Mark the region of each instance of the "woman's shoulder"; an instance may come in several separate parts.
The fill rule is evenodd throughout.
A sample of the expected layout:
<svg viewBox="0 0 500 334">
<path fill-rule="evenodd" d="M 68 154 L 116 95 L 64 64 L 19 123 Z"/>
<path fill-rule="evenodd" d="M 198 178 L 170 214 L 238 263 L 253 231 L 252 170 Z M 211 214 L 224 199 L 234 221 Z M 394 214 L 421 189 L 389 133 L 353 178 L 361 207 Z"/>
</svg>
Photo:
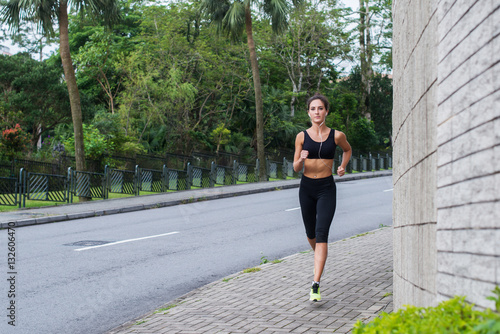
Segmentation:
<svg viewBox="0 0 500 334">
<path fill-rule="evenodd" d="M 303 131 L 301 131 L 297 133 L 296 137 L 298 138 L 302 137 L 303 138 L 305 134 L 303 134 L 307 131 L 305 130 Z"/>
<path fill-rule="evenodd" d="M 304 132 L 306 131 L 300 131 L 296 136 L 296 142 L 301 142 L 303 143 L 305 136 Z"/>
<path fill-rule="evenodd" d="M 346 140 L 346 136 L 342 131 L 336 130 L 334 136 L 335 143 L 338 144 Z"/>
<path fill-rule="evenodd" d="M 332 131 L 334 131 L 335 138 L 338 138 L 345 137 L 345 134 L 341 131 L 332 129 Z"/>
</svg>

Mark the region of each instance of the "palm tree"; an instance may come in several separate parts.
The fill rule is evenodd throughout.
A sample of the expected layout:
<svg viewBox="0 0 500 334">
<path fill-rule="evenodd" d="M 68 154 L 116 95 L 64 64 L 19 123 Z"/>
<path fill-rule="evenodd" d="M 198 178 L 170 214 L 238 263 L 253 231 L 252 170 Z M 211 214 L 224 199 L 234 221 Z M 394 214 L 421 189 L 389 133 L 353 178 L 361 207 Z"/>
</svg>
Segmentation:
<svg viewBox="0 0 500 334">
<path fill-rule="evenodd" d="M 288 26 L 288 15 L 293 5 L 299 5 L 303 0 L 202 0 L 202 9 L 209 15 L 212 22 L 217 24 L 218 28 L 227 32 L 233 37 L 239 37 L 244 29 L 245 29 L 250 56 L 250 62 L 253 78 L 256 108 L 256 126 L 257 156 L 260 162 L 259 175 L 259 180 L 263 181 L 267 179 L 265 166 L 263 104 L 259 71 L 252 26 L 252 9 L 255 8 L 260 10 L 262 14 L 271 19 L 272 27 L 274 33 L 282 33 Z"/>
<path fill-rule="evenodd" d="M 6 23 L 12 30 L 19 29 L 21 23 L 29 21 L 36 23 L 40 32 L 47 36 L 55 36 L 54 25 L 57 20 L 59 29 L 60 54 L 69 95 L 75 138 L 75 150 L 76 168 L 81 171 L 85 170 L 85 158 L 83 138 L 83 129 L 80 99 L 79 93 L 69 47 L 68 24 L 68 6 L 78 11 L 87 13 L 96 18 L 102 18 L 109 26 L 119 18 L 119 12 L 116 0 L 85 0 L 81 1 L 75 0 L 7 0 L 2 5 L 0 11 L 0 19 L 2 23 Z"/>
</svg>

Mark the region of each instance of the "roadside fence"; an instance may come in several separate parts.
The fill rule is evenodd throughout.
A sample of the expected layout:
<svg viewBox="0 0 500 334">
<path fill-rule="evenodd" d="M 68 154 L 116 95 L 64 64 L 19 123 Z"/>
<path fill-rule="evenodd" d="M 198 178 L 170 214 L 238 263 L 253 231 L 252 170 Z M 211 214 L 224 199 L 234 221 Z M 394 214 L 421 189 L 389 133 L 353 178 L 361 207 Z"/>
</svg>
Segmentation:
<svg viewBox="0 0 500 334">
<path fill-rule="evenodd" d="M 138 165 L 130 169 L 119 169 L 105 166 L 103 173 L 84 171 L 78 171 L 69 166 L 65 172 L 51 173 L 56 170 L 55 164 L 47 164 L 41 163 L 35 164 L 24 161 L 17 162 L 34 169 L 33 172 L 22 166 L 17 174 L 12 166 L 16 165 L 0 164 L 0 206 L 10 206 L 25 207 L 27 200 L 73 203 L 74 197 L 85 197 L 91 199 L 108 199 L 110 193 L 131 195 L 136 196 L 146 193 L 159 193 L 236 184 L 241 183 L 258 182 L 259 162 L 258 158 L 255 164 L 246 164 L 233 160 L 232 166 L 218 165 L 213 161 L 209 166 L 201 166 L 186 160 L 184 156 L 172 155 L 173 165 L 178 167 L 186 162 L 186 168 L 169 168 L 164 164 L 159 168 L 148 168 L 158 166 L 158 161 L 152 161 L 147 168 L 142 168 Z M 392 157 L 388 154 L 366 154 L 352 157 L 346 169 L 347 173 L 387 169 L 392 168 Z M 292 162 L 283 157 L 283 161 L 275 161 L 266 159 L 267 180 L 275 180 L 300 177 L 301 172 L 294 172 Z M 335 174 L 343 155 L 338 155 L 334 160 L 332 171 Z"/>
</svg>

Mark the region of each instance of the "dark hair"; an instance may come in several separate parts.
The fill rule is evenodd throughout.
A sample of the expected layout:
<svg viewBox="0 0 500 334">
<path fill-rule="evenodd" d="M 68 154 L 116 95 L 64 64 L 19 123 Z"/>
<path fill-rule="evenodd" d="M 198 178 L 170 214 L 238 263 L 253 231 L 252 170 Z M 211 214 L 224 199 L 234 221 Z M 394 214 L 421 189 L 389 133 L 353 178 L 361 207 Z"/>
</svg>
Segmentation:
<svg viewBox="0 0 500 334">
<path fill-rule="evenodd" d="M 307 100 L 307 110 L 309 110 L 310 105 L 312 102 L 313 101 L 318 99 L 322 101 L 326 110 L 329 111 L 329 102 L 327 98 L 325 96 L 318 93 L 311 97 Z"/>
</svg>

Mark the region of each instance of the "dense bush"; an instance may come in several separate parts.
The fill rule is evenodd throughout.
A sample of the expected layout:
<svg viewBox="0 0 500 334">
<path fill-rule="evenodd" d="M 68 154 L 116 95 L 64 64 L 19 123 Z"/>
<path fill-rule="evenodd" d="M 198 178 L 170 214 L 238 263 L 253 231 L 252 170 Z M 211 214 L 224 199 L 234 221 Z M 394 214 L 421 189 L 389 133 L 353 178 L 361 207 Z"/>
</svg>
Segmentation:
<svg viewBox="0 0 500 334">
<path fill-rule="evenodd" d="M 0 149 L 6 156 L 11 158 L 19 154 L 26 150 L 29 142 L 28 136 L 18 123 L 14 128 L 9 128 L 3 131 L 0 139 Z"/>
<path fill-rule="evenodd" d="M 493 292 L 498 296 L 488 298 L 496 301 L 497 312 L 487 309 L 483 311 L 474 309 L 474 305 L 465 302 L 465 297 L 458 297 L 445 301 L 434 307 L 422 307 L 408 306 L 392 313 L 383 312 L 379 317 L 366 324 L 360 321 L 356 323 L 353 329 L 353 334 L 415 333 L 416 334 L 439 333 L 500 334 L 500 312 L 499 314 L 500 289 L 497 287 Z"/>
</svg>

